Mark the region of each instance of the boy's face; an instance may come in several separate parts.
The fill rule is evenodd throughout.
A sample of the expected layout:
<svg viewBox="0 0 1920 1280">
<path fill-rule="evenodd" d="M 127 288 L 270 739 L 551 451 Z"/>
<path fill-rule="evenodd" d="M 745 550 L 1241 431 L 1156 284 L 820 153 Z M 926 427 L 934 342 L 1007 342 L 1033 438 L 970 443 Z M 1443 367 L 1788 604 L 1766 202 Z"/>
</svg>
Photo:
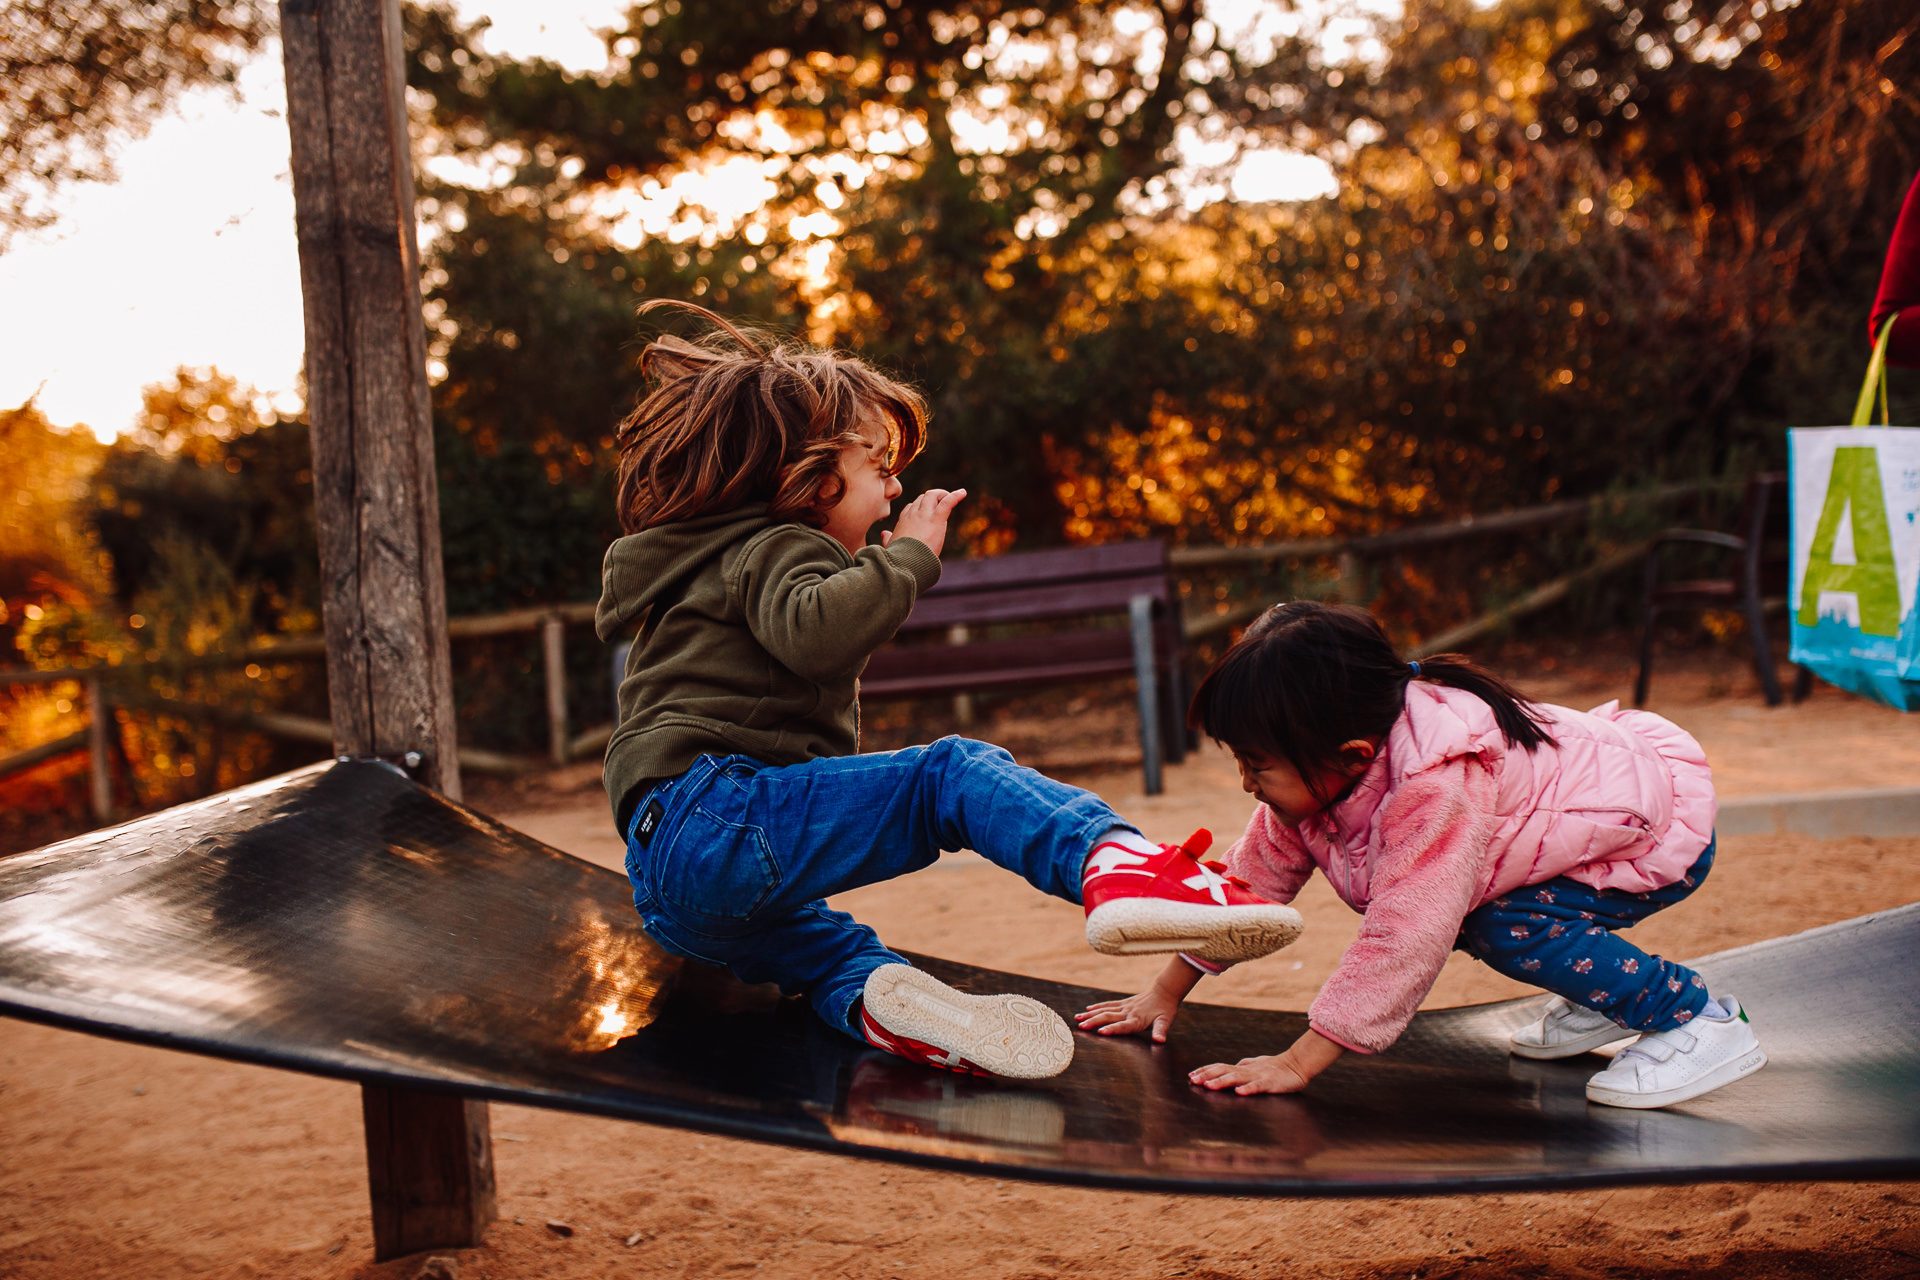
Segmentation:
<svg viewBox="0 0 1920 1280">
<path fill-rule="evenodd" d="M 854 554 L 866 545 L 867 534 L 874 524 L 890 515 L 891 501 L 902 493 L 903 485 L 890 471 L 891 436 L 877 416 L 870 416 L 861 431 L 862 441 L 842 448 L 838 470 L 845 487 L 840 499 L 827 513 L 823 530 Z"/>
</svg>

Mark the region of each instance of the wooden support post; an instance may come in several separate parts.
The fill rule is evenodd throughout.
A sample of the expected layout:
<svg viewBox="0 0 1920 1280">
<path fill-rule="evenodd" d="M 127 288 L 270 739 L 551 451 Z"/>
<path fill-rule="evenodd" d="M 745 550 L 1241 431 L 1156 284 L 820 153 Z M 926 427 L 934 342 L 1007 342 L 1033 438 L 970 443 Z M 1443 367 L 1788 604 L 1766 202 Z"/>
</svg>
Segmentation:
<svg viewBox="0 0 1920 1280">
<path fill-rule="evenodd" d="M 399 759 L 418 751 L 417 778 L 456 799 L 460 794 L 419 276 L 398 0 L 280 0 L 305 325 L 307 378 L 333 739 L 336 754 Z M 431 1248 L 476 1246 L 495 1209 L 485 1103 L 368 1085 L 363 1089 L 377 1261 Z"/>
<path fill-rule="evenodd" d="M 367 1084 L 362 1089 L 363 1117 L 367 1141 L 376 1251 L 383 1258 L 438 1247 L 478 1244 L 495 1214 L 488 1107 L 486 1102 L 449 1095 L 434 1095 Z M 399 1241 L 404 1247 L 380 1254 L 381 1240 Z M 484 1180 L 472 1176 L 474 1168 L 484 1169 Z"/>
<path fill-rule="evenodd" d="M 90 794 L 92 813 L 96 822 L 102 825 L 110 823 L 113 817 L 112 792 L 112 777 L 109 753 L 109 738 L 113 716 L 103 694 L 102 681 L 96 676 L 85 683 L 89 712 L 88 744 L 90 761 Z"/>
<path fill-rule="evenodd" d="M 558 613 L 547 615 L 543 621 L 542 630 L 551 761 L 556 767 L 566 765 L 570 758 L 570 738 L 567 710 L 567 689 L 564 644 L 565 621 Z"/>
</svg>

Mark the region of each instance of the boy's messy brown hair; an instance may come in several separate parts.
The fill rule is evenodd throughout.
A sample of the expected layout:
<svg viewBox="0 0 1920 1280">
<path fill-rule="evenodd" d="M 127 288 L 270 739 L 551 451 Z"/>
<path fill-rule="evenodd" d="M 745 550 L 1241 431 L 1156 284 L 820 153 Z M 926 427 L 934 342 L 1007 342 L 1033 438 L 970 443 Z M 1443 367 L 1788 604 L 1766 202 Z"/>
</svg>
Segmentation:
<svg viewBox="0 0 1920 1280">
<path fill-rule="evenodd" d="M 621 452 L 617 499 L 622 528 L 629 533 L 764 501 L 772 516 L 820 527 L 846 489 L 837 467 L 842 448 L 865 441 L 860 429 L 877 414 L 889 432 L 889 469 L 897 474 L 925 444 L 928 408 L 918 392 L 873 370 L 858 359 L 743 330 L 702 307 L 670 300 L 654 300 L 640 307 L 642 313 L 664 306 L 690 312 L 713 327 L 698 343 L 664 335 L 644 348 L 639 367 L 655 383 L 651 392 L 620 425 L 616 438 Z"/>
</svg>

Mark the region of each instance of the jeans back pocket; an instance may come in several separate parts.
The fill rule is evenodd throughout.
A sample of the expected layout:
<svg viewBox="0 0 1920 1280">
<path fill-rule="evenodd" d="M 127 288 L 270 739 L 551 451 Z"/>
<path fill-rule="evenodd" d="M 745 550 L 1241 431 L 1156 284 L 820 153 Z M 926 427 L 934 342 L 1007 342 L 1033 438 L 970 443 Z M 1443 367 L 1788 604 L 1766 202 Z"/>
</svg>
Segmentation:
<svg viewBox="0 0 1920 1280">
<path fill-rule="evenodd" d="M 650 886 L 657 901 L 704 932 L 734 932 L 713 926 L 727 923 L 742 924 L 754 918 L 772 900 L 781 884 L 781 871 L 764 828 L 744 820 L 745 793 L 732 779 L 721 773 L 699 796 L 688 799 L 682 819 L 656 836 L 652 847 Z"/>
</svg>

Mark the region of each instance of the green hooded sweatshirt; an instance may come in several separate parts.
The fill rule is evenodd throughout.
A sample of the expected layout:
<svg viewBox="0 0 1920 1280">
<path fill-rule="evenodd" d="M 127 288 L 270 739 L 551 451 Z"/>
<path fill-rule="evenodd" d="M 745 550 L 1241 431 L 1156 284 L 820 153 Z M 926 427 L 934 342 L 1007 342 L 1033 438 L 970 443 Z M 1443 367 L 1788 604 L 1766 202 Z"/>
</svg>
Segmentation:
<svg viewBox="0 0 1920 1280">
<path fill-rule="evenodd" d="M 681 774 L 703 754 L 744 755 L 773 766 L 856 753 L 859 740 L 858 678 L 869 657 L 907 618 L 918 596 L 940 578 L 940 561 L 926 544 L 906 537 L 853 554 L 823 531 L 769 517 L 764 503 L 657 527 L 615 540 L 605 558 L 595 631 L 609 643 L 643 617 L 618 694 L 619 721 L 606 753 L 603 777 L 621 832 L 644 783 Z"/>
</svg>

